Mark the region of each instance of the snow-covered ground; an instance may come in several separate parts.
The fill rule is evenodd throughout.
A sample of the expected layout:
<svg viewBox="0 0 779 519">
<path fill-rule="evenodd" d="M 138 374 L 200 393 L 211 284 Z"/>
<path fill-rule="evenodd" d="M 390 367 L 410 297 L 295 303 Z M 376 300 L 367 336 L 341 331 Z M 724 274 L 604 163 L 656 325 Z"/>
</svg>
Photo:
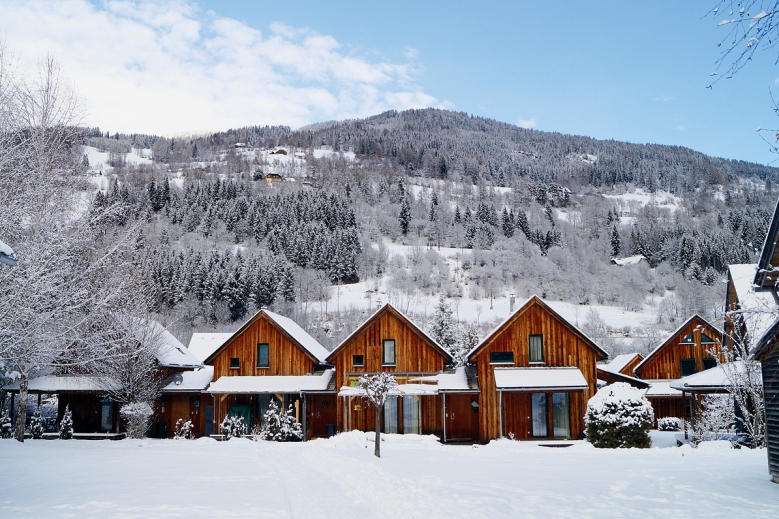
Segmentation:
<svg viewBox="0 0 779 519">
<path fill-rule="evenodd" d="M 370 433 L 354 432 L 303 444 L 280 444 L 237 439 L 222 443 L 208 438 L 194 441 L 157 440 L 89 441 L 0 441 L 0 464 L 3 476 L 0 486 L 0 517 L 257 517 L 270 518 L 365 517 L 473 518 L 522 517 L 613 518 L 779 517 L 779 487 L 768 480 L 765 451 L 733 450 L 719 443 L 698 447 L 609 450 L 598 450 L 580 441 L 567 448 L 547 448 L 531 442 L 497 441 L 485 446 L 442 446 L 432 436 L 384 435 L 381 460 L 374 457 Z M 661 445 L 669 443 L 666 436 L 659 437 Z"/>
</svg>

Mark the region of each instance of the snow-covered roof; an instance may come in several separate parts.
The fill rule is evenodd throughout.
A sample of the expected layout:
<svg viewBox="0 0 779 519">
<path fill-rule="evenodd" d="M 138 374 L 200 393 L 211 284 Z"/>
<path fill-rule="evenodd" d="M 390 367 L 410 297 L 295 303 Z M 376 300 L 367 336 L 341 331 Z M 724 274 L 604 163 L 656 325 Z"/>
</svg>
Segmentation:
<svg viewBox="0 0 779 519">
<path fill-rule="evenodd" d="M 608 371 L 612 373 L 620 373 L 622 369 L 630 363 L 635 357 L 639 355 L 638 353 L 627 353 L 618 355 L 612 359 L 609 363 L 598 365 L 598 368 Z"/>
<path fill-rule="evenodd" d="M 434 395 L 438 394 L 437 385 L 429 384 L 398 384 L 395 390 L 391 391 L 390 394 L 395 395 Z M 338 393 L 339 396 L 366 396 L 365 390 L 359 387 L 351 386 L 342 386 Z"/>
<path fill-rule="evenodd" d="M 7 256 L 13 256 L 14 252 L 12 248 L 0 240 L 0 254 L 3 254 Z"/>
<path fill-rule="evenodd" d="M 16 262 L 13 249 L 2 241 L 0 241 L 0 262 L 13 266 Z"/>
<path fill-rule="evenodd" d="M 681 397 L 682 393 L 679 391 L 670 387 L 670 383 L 675 381 L 673 380 L 646 380 L 646 382 L 650 383 L 650 387 L 645 391 L 645 396 L 650 397 Z"/>
<path fill-rule="evenodd" d="M 636 255 L 623 258 L 613 258 L 610 263 L 622 266 L 635 265 L 640 263 L 648 261 L 646 257 L 642 255 Z"/>
<path fill-rule="evenodd" d="M 737 375 L 744 372 L 748 365 L 743 361 L 735 361 L 726 366 L 720 365 L 715 367 L 671 382 L 669 387 L 682 391 L 696 392 L 717 391 L 724 391 L 731 385 L 726 370 L 732 370 L 731 375 Z M 751 361 L 754 374 L 762 378 L 759 362 Z"/>
<path fill-rule="evenodd" d="M 181 342 L 159 323 L 155 321 L 148 321 L 149 325 L 154 329 L 155 334 L 158 334 L 158 338 L 161 343 L 157 353 L 157 358 L 160 364 L 165 367 L 198 368 L 203 366 L 202 361 L 185 347 Z"/>
<path fill-rule="evenodd" d="M 192 371 L 187 371 L 174 375 L 169 383 L 163 387 L 162 392 L 199 392 L 206 389 L 213 379 L 214 370 L 214 366 L 206 366 L 203 368 Z M 178 379 L 180 382 L 176 383 Z"/>
<path fill-rule="evenodd" d="M 320 362 L 325 363 L 330 352 L 291 319 L 267 310 L 262 310 L 297 342 Z"/>
<path fill-rule="evenodd" d="M 333 368 L 322 371 L 300 376 L 222 376 L 210 385 L 207 392 L 214 394 L 246 394 L 279 393 L 322 392 L 327 391 L 334 372 Z"/>
<path fill-rule="evenodd" d="M 582 372 L 576 367 L 515 367 L 513 368 L 495 368 L 494 373 L 497 390 L 529 391 L 554 390 L 586 390 L 589 386 Z"/>
<path fill-rule="evenodd" d="M 203 362 L 233 335 L 232 333 L 193 333 L 189 345 L 188 350 Z"/>
<path fill-rule="evenodd" d="M 741 314 L 752 344 L 757 344 L 761 342 L 765 334 L 777 321 L 776 314 L 777 304 L 771 289 L 764 289 L 756 287 L 753 282 L 757 269 L 757 264 L 735 264 L 729 266 L 730 277 L 733 283 Z"/>
<path fill-rule="evenodd" d="M 100 392 L 107 390 L 107 384 L 98 379 L 96 376 L 88 375 L 48 375 L 31 379 L 28 382 L 28 391 L 39 393 L 76 392 Z M 4 391 L 19 391 L 19 381 L 3 387 Z"/>
<path fill-rule="evenodd" d="M 453 392 L 474 391 L 476 390 L 469 381 L 468 375 L 464 366 L 460 366 L 455 369 L 453 373 L 449 372 L 439 373 L 439 374 L 409 379 L 409 382 L 435 382 L 435 387 L 440 392 Z"/>
</svg>

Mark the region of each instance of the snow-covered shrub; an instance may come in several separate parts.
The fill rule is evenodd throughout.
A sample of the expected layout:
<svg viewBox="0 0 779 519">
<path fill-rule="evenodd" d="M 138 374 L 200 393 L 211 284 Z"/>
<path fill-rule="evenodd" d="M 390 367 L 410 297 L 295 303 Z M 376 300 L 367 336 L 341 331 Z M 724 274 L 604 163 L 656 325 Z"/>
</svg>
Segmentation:
<svg viewBox="0 0 779 519">
<path fill-rule="evenodd" d="M 658 418 L 658 431 L 678 431 L 682 430 L 682 420 L 678 418 L 674 417 L 667 417 L 663 418 Z"/>
<path fill-rule="evenodd" d="M 120 414 L 124 421 L 128 437 L 136 439 L 144 438 L 151 424 L 153 413 L 153 408 L 146 402 L 132 402 L 122 406 L 120 410 Z"/>
<path fill-rule="evenodd" d="M 44 429 L 44 425 L 43 420 L 41 416 L 41 410 L 39 405 L 34 412 L 30 420 L 30 429 L 31 435 L 33 439 L 40 439 L 43 437 Z"/>
<path fill-rule="evenodd" d="M 268 441 L 291 441 L 300 440 L 304 437 L 301 424 L 296 422 L 292 406 L 291 404 L 286 412 L 281 409 L 272 399 L 264 416 L 263 423 L 259 438 Z"/>
<path fill-rule="evenodd" d="M 182 419 L 178 419 L 175 425 L 174 435 L 174 439 L 194 439 L 194 435 L 192 431 L 193 425 L 190 420 L 185 421 Z"/>
<path fill-rule="evenodd" d="M 247 427 L 242 416 L 236 415 L 231 415 L 227 414 L 219 427 L 224 437 L 224 440 L 228 440 L 233 437 L 237 437 L 239 438 L 247 433 Z"/>
<path fill-rule="evenodd" d="M 0 417 L 0 438 L 7 439 L 11 438 L 13 430 L 11 419 L 5 412 Z"/>
<path fill-rule="evenodd" d="M 606 386 L 598 391 L 588 402 L 585 419 L 587 440 L 597 448 L 627 448 L 631 447 L 646 448 L 650 447 L 651 441 L 648 432 L 653 422 L 653 410 L 651 404 L 644 396 L 642 391 L 625 383 L 618 382 Z"/>
<path fill-rule="evenodd" d="M 73 426 L 72 413 L 67 404 L 65 411 L 59 427 L 59 438 L 67 440 L 68 439 L 72 439 L 73 435 Z"/>
</svg>

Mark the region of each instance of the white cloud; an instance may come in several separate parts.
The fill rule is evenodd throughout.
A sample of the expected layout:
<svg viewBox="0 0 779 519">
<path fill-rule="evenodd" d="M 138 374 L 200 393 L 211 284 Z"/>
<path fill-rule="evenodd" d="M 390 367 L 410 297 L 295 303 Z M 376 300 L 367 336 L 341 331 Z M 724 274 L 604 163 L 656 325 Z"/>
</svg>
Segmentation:
<svg viewBox="0 0 779 519">
<path fill-rule="evenodd" d="M 534 116 L 533 118 L 527 119 L 519 119 L 517 123 L 518 126 L 528 129 L 535 128 L 537 124 L 536 118 Z"/>
<path fill-rule="evenodd" d="M 392 63 L 363 57 L 341 44 L 332 36 L 273 22 L 267 34 L 234 19 L 222 17 L 184 1 L 162 2 L 107 1 L 97 7 L 85 0 L 41 1 L 0 0 L 0 31 L 9 47 L 28 65 L 51 51 L 60 61 L 89 108 L 88 122 L 112 131 L 158 133 L 162 134 L 221 129 L 253 124 L 282 124 L 294 127 L 322 120 L 361 117 L 387 110 L 449 105 L 426 93 L 413 83 L 421 69 L 408 63 Z M 411 61 L 417 54 L 406 48 L 405 57 Z"/>
</svg>

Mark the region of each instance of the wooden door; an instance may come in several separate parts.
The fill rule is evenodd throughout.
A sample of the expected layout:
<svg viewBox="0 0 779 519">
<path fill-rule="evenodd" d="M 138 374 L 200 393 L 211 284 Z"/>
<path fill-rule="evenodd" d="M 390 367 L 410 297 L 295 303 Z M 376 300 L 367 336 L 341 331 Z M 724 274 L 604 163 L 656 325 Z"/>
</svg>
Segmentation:
<svg viewBox="0 0 779 519">
<path fill-rule="evenodd" d="M 476 400 L 476 394 L 446 394 L 446 435 L 447 441 L 463 441 L 476 440 L 476 432 L 475 428 L 478 424 L 478 414 L 471 402 Z"/>
<path fill-rule="evenodd" d="M 184 421 L 190 420 L 190 400 L 188 396 L 176 395 L 171 398 L 170 404 L 171 408 L 171 422 L 169 425 L 169 429 L 165 432 L 169 435 L 171 435 L 175 429 L 177 421 L 181 419 Z"/>
</svg>

